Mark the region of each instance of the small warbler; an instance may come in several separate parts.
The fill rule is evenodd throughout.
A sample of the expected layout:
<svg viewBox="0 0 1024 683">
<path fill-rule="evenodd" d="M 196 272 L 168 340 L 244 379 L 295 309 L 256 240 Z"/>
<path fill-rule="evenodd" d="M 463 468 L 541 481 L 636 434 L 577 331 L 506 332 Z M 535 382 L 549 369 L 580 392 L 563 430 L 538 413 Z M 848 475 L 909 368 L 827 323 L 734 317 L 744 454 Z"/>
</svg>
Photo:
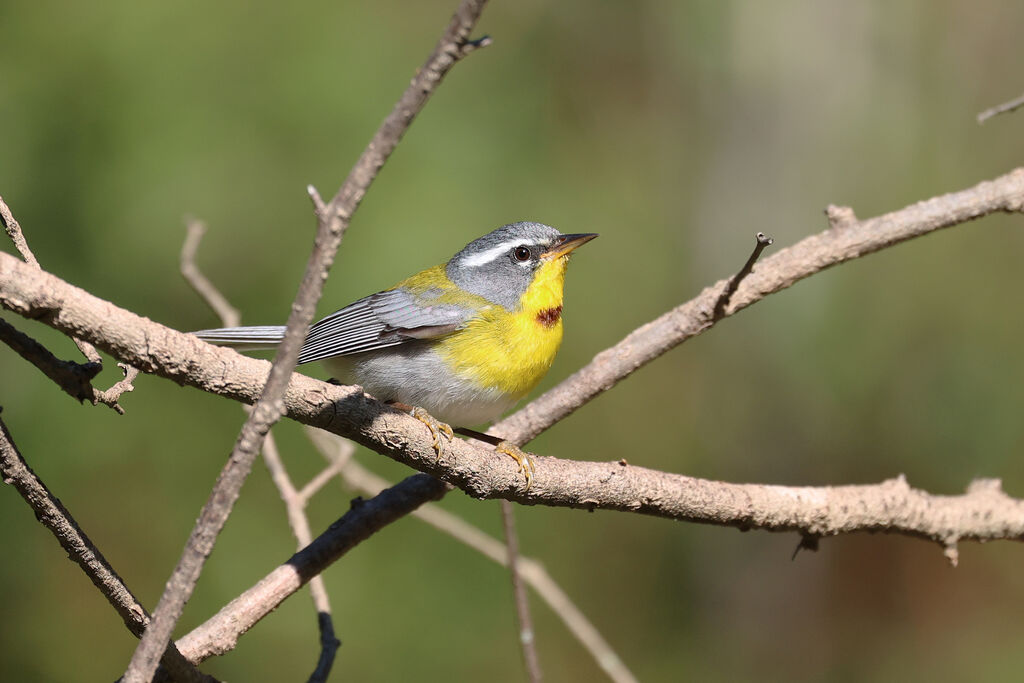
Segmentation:
<svg viewBox="0 0 1024 683">
<path fill-rule="evenodd" d="M 325 317 L 311 327 L 299 355 L 298 364 L 321 361 L 335 379 L 346 384 L 357 384 L 374 397 L 404 407 L 429 427 L 440 457 L 439 432 L 453 438 L 452 425 L 467 427 L 491 422 L 518 402 L 539 382 L 552 364 L 563 335 L 562 312 L 564 275 L 571 251 L 598 236 L 594 234 L 565 234 L 540 223 L 522 222 L 505 225 L 469 243 L 446 263 L 417 273 L 389 289 L 367 296 Z M 212 329 L 193 332 L 201 340 L 242 349 L 272 348 L 284 338 L 284 325 Z M 534 466 L 531 458 L 512 443 L 500 442 L 497 449 L 515 458 L 529 486 Z"/>
</svg>

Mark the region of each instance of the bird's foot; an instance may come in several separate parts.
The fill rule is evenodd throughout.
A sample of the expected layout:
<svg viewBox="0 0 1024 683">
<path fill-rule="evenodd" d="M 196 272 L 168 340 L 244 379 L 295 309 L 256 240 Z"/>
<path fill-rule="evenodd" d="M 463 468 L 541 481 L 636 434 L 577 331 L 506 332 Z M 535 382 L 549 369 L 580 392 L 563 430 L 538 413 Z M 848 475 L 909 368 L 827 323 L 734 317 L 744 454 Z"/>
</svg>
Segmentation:
<svg viewBox="0 0 1024 683">
<path fill-rule="evenodd" d="M 417 406 L 412 406 L 409 411 L 411 416 L 425 424 L 430 431 L 433 441 L 433 447 L 437 457 L 437 461 L 440 461 L 442 450 L 442 443 L 440 438 L 442 434 L 450 441 L 454 438 L 454 432 L 451 426 L 437 420 L 433 417 L 425 410 Z"/>
<path fill-rule="evenodd" d="M 524 475 L 526 482 L 526 490 L 529 490 L 536 467 L 532 455 L 524 451 L 517 445 L 509 441 L 501 441 L 496 446 L 496 451 L 507 455 L 513 458 L 516 462 L 518 466 L 518 471 Z"/>
</svg>

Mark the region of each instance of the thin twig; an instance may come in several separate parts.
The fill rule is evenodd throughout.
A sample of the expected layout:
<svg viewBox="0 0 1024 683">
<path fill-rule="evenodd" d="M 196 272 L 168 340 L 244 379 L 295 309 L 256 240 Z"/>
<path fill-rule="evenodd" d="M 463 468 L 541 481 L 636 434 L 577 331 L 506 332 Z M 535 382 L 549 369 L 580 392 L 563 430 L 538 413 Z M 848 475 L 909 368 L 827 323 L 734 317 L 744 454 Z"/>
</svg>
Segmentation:
<svg viewBox="0 0 1024 683">
<path fill-rule="evenodd" d="M 519 632 L 520 645 L 525 668 L 531 683 L 540 683 L 542 677 L 536 645 L 536 638 L 529 606 L 529 599 L 519 569 L 519 546 L 512 503 L 503 499 L 500 503 L 507 555 L 507 565 L 511 580 Z"/>
<path fill-rule="evenodd" d="M 96 390 L 94 394 L 94 402 L 98 402 L 103 404 L 108 405 L 120 414 L 124 414 L 124 409 L 120 406 L 119 401 L 120 397 L 125 393 L 134 391 L 134 382 L 139 373 L 138 369 L 127 364 L 123 363 L 118 363 L 118 368 L 123 372 L 123 379 L 117 382 L 106 390 Z"/>
<path fill-rule="evenodd" d="M 41 344 L 0 318 L 0 339 L 25 359 L 34 365 L 69 395 L 79 401 L 92 400 L 95 391 L 90 381 L 103 369 L 101 365 L 90 363 L 83 364 L 60 360 Z"/>
<path fill-rule="evenodd" d="M 318 214 L 318 228 L 313 250 L 289 316 L 284 338 L 277 348 L 268 378 L 237 440 L 231 456 L 198 520 L 182 555 L 153 614 L 152 622 L 132 657 L 125 675 L 126 683 L 143 683 L 151 678 L 161 654 L 194 588 L 206 559 L 227 519 L 267 432 L 285 412 L 283 397 L 310 324 L 325 280 L 350 219 L 379 171 L 433 91 L 454 64 L 479 45 L 470 43 L 469 38 L 483 8 L 484 0 L 463 0 L 434 50 L 377 132 L 328 206 Z"/>
<path fill-rule="evenodd" d="M 290 526 L 300 548 L 309 543 L 312 537 L 304 508 L 308 499 L 295 490 L 281 458 L 272 434 L 268 432 L 263 449 L 265 462 L 285 504 Z M 226 327 L 236 326 L 240 320 L 240 314 L 201 272 L 195 263 L 195 257 L 199 242 L 206 227 L 201 223 L 191 222 L 189 228 L 189 233 L 182 251 L 182 274 L 220 317 L 222 325 Z M 335 634 L 328 595 L 322 578 L 319 574 L 310 581 L 311 596 L 316 610 L 321 647 L 317 664 L 309 679 L 310 683 L 326 681 L 330 673 L 340 643 Z"/>
<path fill-rule="evenodd" d="M 616 683 L 636 683 L 636 679 L 602 635 L 538 561 L 520 555 L 519 573 L 584 647 L 603 671 Z M 340 462 L 342 479 L 348 487 L 366 495 L 373 496 L 390 487 L 391 483 L 373 473 L 351 457 L 354 448 L 348 440 L 318 429 L 306 427 L 307 435 L 331 466 Z M 478 552 L 490 560 L 504 567 L 508 566 L 508 554 L 506 545 L 438 505 L 427 503 L 412 511 L 412 515 Z"/>
<path fill-rule="evenodd" d="M 0 220 L 4 223 L 5 229 L 18 251 L 22 256 L 25 262 L 41 270 L 41 265 L 29 246 L 19 223 L 13 215 L 13 213 L 1 196 L 0 198 Z M 91 363 L 101 364 L 102 360 L 94 346 L 72 335 L 72 339 L 86 358 Z"/>
<path fill-rule="evenodd" d="M 78 363 L 60 360 L 38 341 L 19 331 L 4 320 L 0 318 L 0 340 L 38 368 L 70 396 L 80 401 L 88 401 L 94 405 L 100 404 L 107 405 L 120 415 L 126 413 L 119 403 L 120 395 L 134 390 L 133 382 L 139 371 L 123 363 L 117 363 L 124 373 L 124 379 L 114 384 L 110 389 L 103 391 L 96 389 L 91 382 L 102 369 L 102 364 L 97 362 Z"/>
<path fill-rule="evenodd" d="M 183 277 L 220 318 L 224 327 L 234 327 L 240 324 L 240 313 L 219 291 L 197 266 L 196 257 L 199 245 L 206 231 L 205 223 L 194 218 L 188 218 L 186 222 L 187 233 L 180 255 L 180 270 Z"/>
<path fill-rule="evenodd" d="M 306 501 L 295 488 L 281 458 L 272 433 L 268 433 L 264 442 L 263 449 L 264 460 L 274 482 L 284 502 L 290 526 L 296 538 L 298 550 L 312 542 L 312 535 L 304 509 Z M 312 683 L 320 683 L 328 679 L 337 651 L 341 644 L 335 634 L 331 613 L 330 602 L 322 576 L 316 575 L 309 582 L 311 595 L 318 617 L 318 624 L 320 635 L 321 651 L 315 670 L 308 680 Z"/>
<path fill-rule="evenodd" d="M 1018 97 L 980 112 L 977 116 L 977 120 L 978 124 L 982 124 L 989 119 L 995 116 L 1006 113 L 1012 112 L 1024 105 L 1024 94 Z"/>
<path fill-rule="evenodd" d="M 342 440 L 342 443 L 348 448 L 340 454 L 322 470 L 309 481 L 299 492 L 299 496 L 306 502 L 341 472 L 354 449 L 350 442 Z"/>
<path fill-rule="evenodd" d="M 715 304 L 712 320 L 716 322 L 724 317 L 725 311 L 739 285 L 752 271 L 754 265 L 765 248 L 773 243 L 773 238 L 767 236 L 759 231 L 755 236 L 756 242 L 753 251 L 739 272 L 730 279 Z"/>
<path fill-rule="evenodd" d="M 0 196 L 0 219 L 3 223 L 6 231 L 18 251 L 26 262 L 38 268 L 41 268 L 39 262 L 31 250 L 24 236 L 20 226 L 6 202 Z"/>
<path fill-rule="evenodd" d="M 78 565 L 119 614 L 129 631 L 137 637 L 141 636 L 149 622 L 149 614 L 124 583 L 110 564 L 77 523 L 69 511 L 30 468 L 17 448 L 4 422 L 0 418 L 0 480 L 13 486 L 34 511 L 37 519 L 52 533 L 70 558 Z M 174 648 L 169 648 L 161 662 L 177 681 L 209 683 L 216 680 L 201 673 Z"/>
<path fill-rule="evenodd" d="M 191 218 L 188 223 L 188 233 L 182 249 L 180 261 L 182 275 L 218 316 L 224 328 L 236 326 L 240 323 L 240 313 L 203 273 L 196 263 L 196 257 L 200 241 L 206 229 L 204 224 Z M 296 490 L 281 457 L 272 433 L 268 433 L 263 446 L 264 461 L 285 504 L 289 525 L 300 549 L 313 539 L 305 510 L 309 497 Z M 327 680 L 334 662 L 337 650 L 341 644 L 335 635 L 329 599 L 322 576 L 318 575 L 310 581 L 310 591 L 317 617 L 321 648 L 316 667 L 309 679 L 310 683 L 319 683 Z"/>
</svg>

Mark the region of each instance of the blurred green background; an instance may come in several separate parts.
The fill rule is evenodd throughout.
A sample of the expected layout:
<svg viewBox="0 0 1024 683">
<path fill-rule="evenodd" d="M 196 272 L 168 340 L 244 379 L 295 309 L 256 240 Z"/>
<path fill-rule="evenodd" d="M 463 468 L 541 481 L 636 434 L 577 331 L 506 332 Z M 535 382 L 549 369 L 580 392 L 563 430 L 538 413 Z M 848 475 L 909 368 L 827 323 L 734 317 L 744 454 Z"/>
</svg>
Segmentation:
<svg viewBox="0 0 1024 683">
<path fill-rule="evenodd" d="M 496 42 L 458 65 L 390 160 L 351 225 L 325 293 L 321 314 L 447 258 L 466 242 L 503 223 L 527 218 L 602 236 L 574 259 L 567 289 L 565 342 L 545 389 L 635 328 L 740 267 L 760 230 L 775 236 L 777 249 L 825 228 L 824 205 L 848 204 L 865 218 L 1002 174 L 1021 163 L 1022 112 L 977 126 L 975 113 L 1022 92 L 1024 4 L 1000 2 L 520 2 L 494 1 L 478 28 Z M 186 213 L 209 222 L 199 263 L 253 325 L 284 321 L 315 230 L 305 184 L 332 194 L 445 25 L 455 2 L 137 3 L 0 3 L 0 186 L 45 268 L 101 297 L 183 331 L 218 323 L 176 271 Z M 1024 362 L 1020 300 L 1021 216 L 994 216 L 826 272 L 754 307 L 667 355 L 532 443 L 531 451 L 580 459 L 613 460 L 728 481 L 818 485 L 875 482 L 904 472 L 914 487 L 957 494 L 976 476 L 1001 477 L 1010 495 L 1024 496 Z M 881 535 L 838 538 L 791 560 L 797 537 L 705 527 L 632 515 L 518 507 L 523 551 L 541 560 L 642 680 L 917 681 L 1008 680 L 1024 667 L 1024 549 L 1017 543 L 966 544 L 954 571 L 932 543 Z M 0 405 L 21 450 L 149 608 L 155 603 L 243 420 L 236 404 L 148 376 L 123 401 L 128 415 L 76 404 L 10 350 L 0 347 Z M 325 573 L 342 642 L 332 680 L 523 680 L 507 575 L 487 560 L 411 518 L 392 525 Z M 0 680 L 103 682 L 120 674 L 136 642 L 13 490 L 0 489 L 3 613 L 0 623 Z M 187 609 L 180 636 L 290 555 L 294 547 L 278 495 L 258 464 Z M 296 596 L 242 639 L 237 650 L 203 667 L 234 682 L 302 680 L 317 656 L 316 617 L 305 594 Z M 540 658 L 550 681 L 600 681 L 600 672 L 553 614 L 535 600 Z M 294 423 L 276 429 L 291 473 L 304 482 L 321 464 Z M 454 493 L 442 505 L 494 534 L 500 531 L 498 505 Z M 352 495 L 335 487 L 318 495 L 309 513 L 317 531 L 345 512 Z M 43 326 L 2 314 L 66 358 L 78 357 L 72 343 Z M 395 481 L 408 470 L 364 451 L 361 461 Z M 119 378 L 111 361 L 99 384 Z"/>
</svg>

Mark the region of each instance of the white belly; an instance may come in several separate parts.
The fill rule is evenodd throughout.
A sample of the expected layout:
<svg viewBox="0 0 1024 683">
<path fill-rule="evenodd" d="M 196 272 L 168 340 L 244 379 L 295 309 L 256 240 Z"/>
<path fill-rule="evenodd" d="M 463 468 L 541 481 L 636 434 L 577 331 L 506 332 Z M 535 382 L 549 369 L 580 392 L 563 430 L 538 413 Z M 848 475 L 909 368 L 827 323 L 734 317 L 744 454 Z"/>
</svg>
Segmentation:
<svg viewBox="0 0 1024 683">
<path fill-rule="evenodd" d="M 379 400 L 396 401 L 423 408 L 436 419 L 454 426 L 469 427 L 491 422 L 510 409 L 517 401 L 494 389 L 480 387 L 473 382 L 455 377 L 442 359 L 424 344 L 412 343 L 382 350 L 325 359 L 322 363 L 333 377 L 344 383 L 361 385 L 365 391 Z"/>
</svg>

